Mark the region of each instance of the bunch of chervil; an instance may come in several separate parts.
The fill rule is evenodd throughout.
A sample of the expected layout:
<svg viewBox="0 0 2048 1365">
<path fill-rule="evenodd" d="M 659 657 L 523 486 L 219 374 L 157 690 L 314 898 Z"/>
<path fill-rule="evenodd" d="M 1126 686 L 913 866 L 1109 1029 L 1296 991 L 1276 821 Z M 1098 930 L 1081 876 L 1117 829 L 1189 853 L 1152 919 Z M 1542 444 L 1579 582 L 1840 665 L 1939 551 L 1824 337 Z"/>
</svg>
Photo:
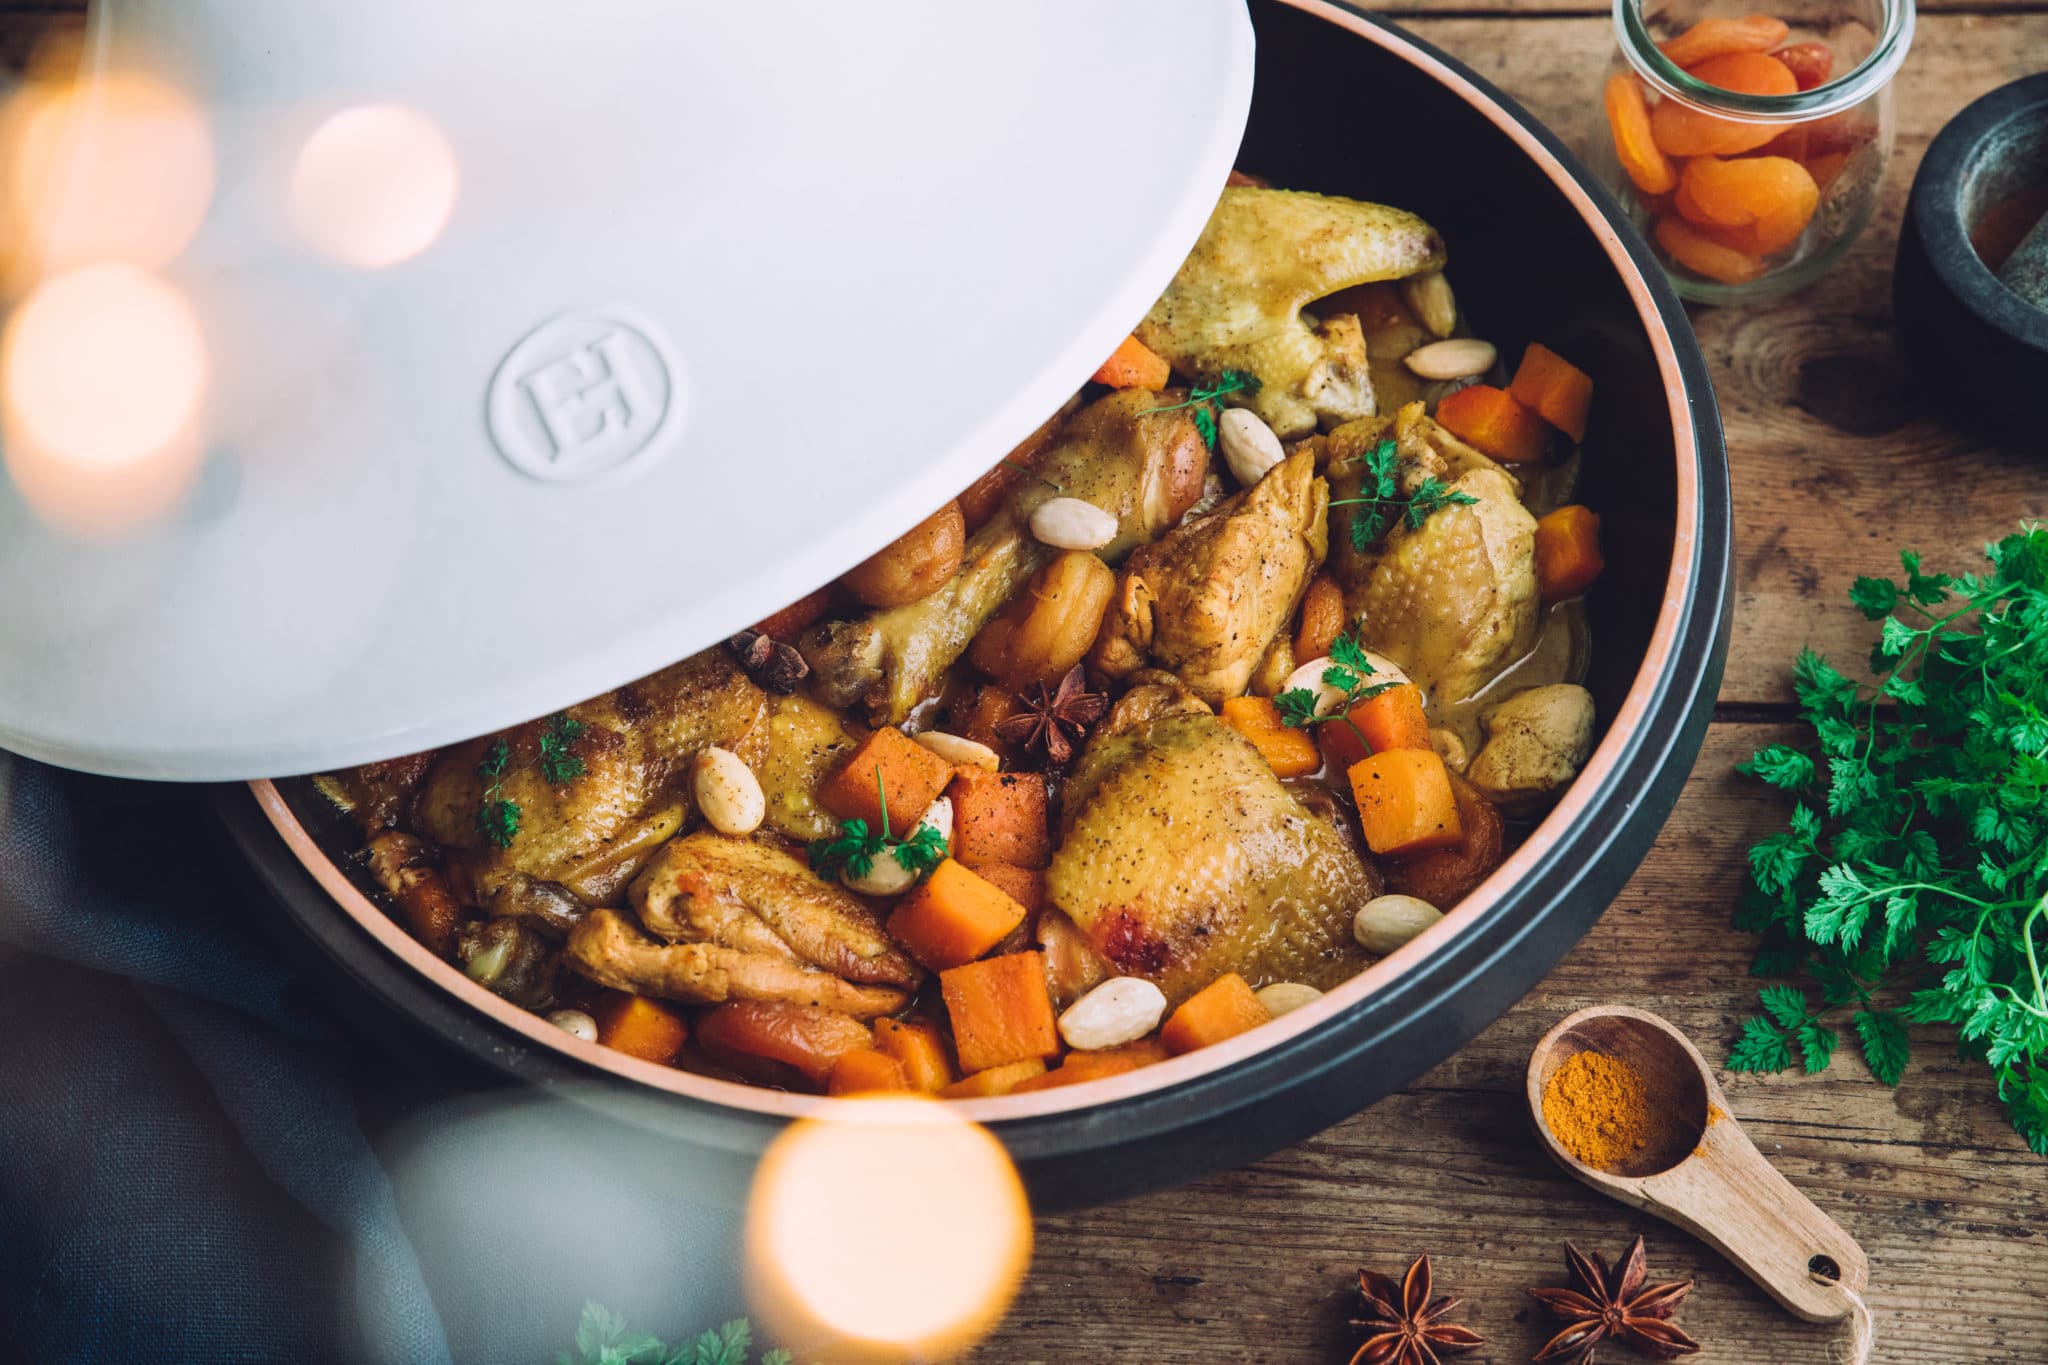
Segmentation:
<svg viewBox="0 0 2048 1365">
<path fill-rule="evenodd" d="M 1770 745 L 1741 766 L 1743 771 L 1798 797 L 1788 828 L 1750 850 L 1752 884 L 1737 923 L 1765 935 L 1753 969 L 1760 976 L 1805 978 L 1811 990 L 1780 983 L 1762 989 L 1763 1015 L 1749 1020 L 1729 1060 L 1734 1070 L 1784 1070 L 1797 1054 L 1808 1073 L 1825 1069 L 1839 1037 L 1826 1021 L 1847 1009 L 1873 1074 L 1896 1085 L 1908 1056 L 1906 1021 L 1955 1025 L 1965 1050 L 1987 1061 L 2016 1127 L 2037 1153 L 2048 1154 L 2048 1019 L 2041 960 L 2048 955 L 2048 529 L 2030 527 L 1988 548 L 1989 574 L 1923 574 L 1918 556 L 1903 553 L 1904 580 L 1859 578 L 1851 599 L 1883 628 L 1870 660 L 1875 686 L 1866 689 L 1808 650 L 1796 663 L 1796 689 L 1814 749 Z M 1894 986 L 1911 990 L 1901 1009 L 1884 1008 Z"/>
</svg>

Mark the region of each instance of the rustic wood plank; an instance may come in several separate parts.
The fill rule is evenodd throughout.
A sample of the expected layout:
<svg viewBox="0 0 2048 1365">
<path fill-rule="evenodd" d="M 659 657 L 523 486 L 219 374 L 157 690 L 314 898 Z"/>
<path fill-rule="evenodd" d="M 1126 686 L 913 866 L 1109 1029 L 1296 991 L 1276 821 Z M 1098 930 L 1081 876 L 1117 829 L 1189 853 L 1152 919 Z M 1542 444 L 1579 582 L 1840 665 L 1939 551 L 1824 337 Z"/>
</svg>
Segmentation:
<svg viewBox="0 0 2048 1365">
<path fill-rule="evenodd" d="M 1784 814 L 1731 769 L 1753 746 L 1794 736 L 1787 725 L 1720 724 L 1654 855 L 1591 934 L 1535 992 L 1472 1045 L 1404 1092 L 1314 1139 L 1247 1169 L 1101 1210 L 1043 1219 L 1033 1275 L 1000 1335 L 979 1354 L 982 1360 L 1343 1361 L 1350 1350 L 1348 1278 L 1362 1263 L 1394 1274 L 1419 1251 L 1435 1256 L 1440 1290 L 1467 1298 L 1466 1322 L 1495 1343 L 1472 1360 L 1526 1361 L 1545 1337 L 1523 1289 L 1563 1280 L 1559 1243 L 1566 1237 L 1613 1255 L 1638 1231 L 1650 1239 L 1652 1274 L 1700 1281 L 1679 1321 L 1708 1346 L 1702 1365 L 1828 1365 L 1836 1330 L 1796 1322 L 1694 1239 L 1594 1194 L 1549 1164 L 1527 1131 L 1521 1079 L 1532 1046 L 1559 1017 L 1591 1003 L 1632 1003 L 1670 1017 L 1717 1061 L 1754 1002 L 1749 939 L 1728 926 L 1744 848 Z M 2048 1307 L 2036 1288 L 2048 1271 L 2048 1244 L 2035 1230 L 2048 1213 L 2048 1165 L 2028 1152 L 2005 1119 L 1982 1067 L 1957 1065 L 1935 1031 L 1919 1030 L 1911 1069 L 1896 1092 L 1874 1083 L 1848 1047 L 1821 1078 L 1720 1075 L 1736 1115 L 1783 1173 L 1858 1239 L 1870 1255 L 1880 1360 L 2035 1365 L 2048 1354 Z"/>
</svg>

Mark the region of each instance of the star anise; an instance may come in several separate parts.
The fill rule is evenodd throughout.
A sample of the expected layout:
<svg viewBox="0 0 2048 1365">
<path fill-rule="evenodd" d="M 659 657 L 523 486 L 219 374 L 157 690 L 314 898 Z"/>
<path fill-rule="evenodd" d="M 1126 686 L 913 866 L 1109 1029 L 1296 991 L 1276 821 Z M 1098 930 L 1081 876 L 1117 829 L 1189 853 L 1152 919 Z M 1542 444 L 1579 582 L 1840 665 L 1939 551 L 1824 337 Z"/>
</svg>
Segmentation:
<svg viewBox="0 0 2048 1365">
<path fill-rule="evenodd" d="M 809 672 L 808 663 L 795 647 L 753 630 L 744 630 L 730 637 L 728 645 L 752 680 L 765 690 L 781 695 L 794 694 L 798 684 Z"/>
<path fill-rule="evenodd" d="M 1461 1301 L 1448 1297 L 1431 1300 L 1432 1276 L 1429 1256 L 1421 1256 L 1412 1263 L 1399 1287 L 1389 1277 L 1363 1269 L 1359 1271 L 1359 1290 L 1367 1317 L 1352 1320 L 1352 1327 L 1371 1333 L 1352 1358 L 1349 1365 L 1439 1365 L 1443 1357 L 1466 1353 L 1484 1344 L 1484 1339 L 1463 1326 L 1441 1321 Z"/>
<path fill-rule="evenodd" d="M 1043 682 L 1037 683 L 1021 698 L 1026 709 L 995 724 L 996 733 L 1007 741 L 1022 745 L 1030 756 L 1054 768 L 1065 764 L 1072 756 L 1075 747 L 1108 710 L 1107 694 L 1087 692 L 1084 667 L 1077 664 L 1062 678 L 1056 689 L 1049 689 Z"/>
<path fill-rule="evenodd" d="M 1592 1365 L 1595 1346 L 1613 1340 L 1653 1359 L 1670 1360 L 1701 1351 L 1701 1345 L 1669 1321 L 1694 1286 L 1693 1280 L 1664 1282 L 1646 1287 L 1645 1240 L 1639 1235 L 1613 1271 L 1597 1253 L 1589 1258 L 1568 1241 L 1565 1250 L 1573 1288 L 1536 1288 L 1528 1291 L 1566 1326 L 1534 1357 L 1532 1365 Z"/>
</svg>

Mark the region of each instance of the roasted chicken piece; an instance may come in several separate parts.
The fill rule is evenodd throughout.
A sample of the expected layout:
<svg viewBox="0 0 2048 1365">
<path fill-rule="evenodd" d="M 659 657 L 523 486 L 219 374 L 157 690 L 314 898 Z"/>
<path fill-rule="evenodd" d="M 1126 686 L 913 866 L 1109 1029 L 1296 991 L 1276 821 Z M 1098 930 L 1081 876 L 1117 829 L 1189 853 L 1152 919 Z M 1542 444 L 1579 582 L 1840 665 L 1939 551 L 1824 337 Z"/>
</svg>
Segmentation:
<svg viewBox="0 0 2048 1365">
<path fill-rule="evenodd" d="M 962 569 L 938 591 L 909 604 L 815 627 L 800 642 L 821 699 L 836 708 L 863 708 L 871 724 L 898 724 L 938 690 L 943 674 L 963 655 L 976 633 L 1052 555 L 1026 528 L 1030 513 L 1044 501 L 1061 493 L 1088 501 L 1118 517 L 1118 535 L 1098 552 L 1110 563 L 1173 526 L 1200 494 L 1209 453 L 1187 408 L 1165 410 L 1183 395 L 1123 389 L 1095 401 L 1075 413 L 1039 463 L 1036 477 L 1019 480 L 1002 509 L 968 539 Z"/>
<path fill-rule="evenodd" d="M 1145 684 L 1126 694 L 1086 746 L 1065 787 L 1059 844 L 1047 873 L 1047 900 L 1063 909 L 1120 972 L 1154 980 L 1176 1004 L 1226 970 L 1239 972 L 1255 985 L 1286 979 L 1328 988 L 1354 974 L 1365 961 L 1349 930 L 1354 911 L 1381 891 L 1381 877 L 1329 819 L 1308 810 L 1275 776 L 1256 748 L 1183 689 Z"/>
<path fill-rule="evenodd" d="M 1355 316 L 1339 315 L 1314 324 L 1302 312 L 1313 301 L 1352 286 L 1441 269 L 1447 258 L 1436 230 L 1414 215 L 1387 206 L 1302 192 L 1233 186 L 1225 189 L 1199 241 L 1137 332 L 1141 340 L 1185 375 L 1214 379 L 1227 370 L 1247 371 L 1261 381 L 1257 392 L 1243 401 L 1285 439 L 1376 411 L 1362 332 Z"/>
<path fill-rule="evenodd" d="M 736 1000 L 814 1004 L 867 1018 L 900 1010 L 924 973 L 895 945 L 866 907 L 843 889 L 816 876 L 799 859 L 766 843 L 701 831 L 666 844 L 634 881 L 627 895 L 649 937 L 616 913 L 596 910 L 571 932 L 564 956 L 572 968 L 602 984 L 702 1005 Z"/>
<path fill-rule="evenodd" d="M 1286 629 L 1301 595 L 1327 552 L 1327 484 L 1315 473 L 1313 455 L 1303 450 L 1274 466 L 1257 484 L 1133 554 L 1124 567 L 1090 659 L 1095 669 L 1114 679 L 1123 679 L 1148 664 L 1171 673 L 1211 707 L 1243 693 L 1269 647 Z"/>
<path fill-rule="evenodd" d="M 601 904 L 619 891 L 660 844 L 680 830 L 691 813 L 689 759 L 711 744 L 730 749 L 759 771 L 768 745 L 770 700 L 721 645 L 564 712 L 574 736 L 562 743 L 562 723 L 552 717 L 441 750 L 418 793 L 412 818 L 416 830 L 449 852 L 451 880 L 489 914 L 517 914 L 558 933 L 566 930 L 589 904 Z M 503 848 L 486 838 L 479 814 L 497 800 L 517 805 L 517 830 Z M 557 782 L 563 766 L 543 763 L 543 740 L 552 735 L 560 753 L 582 771 Z M 501 773 L 487 776 L 483 762 L 501 740 L 507 746 Z"/>
</svg>

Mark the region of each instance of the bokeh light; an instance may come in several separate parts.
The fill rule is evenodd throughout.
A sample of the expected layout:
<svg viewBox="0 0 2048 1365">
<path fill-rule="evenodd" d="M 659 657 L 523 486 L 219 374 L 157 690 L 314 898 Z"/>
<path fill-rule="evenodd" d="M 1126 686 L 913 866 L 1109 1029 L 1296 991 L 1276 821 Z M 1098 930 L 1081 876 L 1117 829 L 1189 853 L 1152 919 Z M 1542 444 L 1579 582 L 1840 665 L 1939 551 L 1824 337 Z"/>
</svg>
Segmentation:
<svg viewBox="0 0 2048 1365">
<path fill-rule="evenodd" d="M 199 418 L 207 386 L 208 354 L 198 319 L 182 293 L 158 277 L 130 264 L 101 264 L 74 269 L 44 281 L 18 306 L 0 337 L 0 401 L 7 468 L 22 495 L 47 521 L 86 533 L 119 530 L 156 515 L 188 485 L 199 458 Z"/>
<path fill-rule="evenodd" d="M 191 242 L 207 212 L 216 184 L 215 158 L 208 125 L 189 97 L 159 79 L 142 73 L 116 71 L 77 81 L 35 81 L 21 87 L 0 119 L 0 161 L 5 163 L 7 226 L 14 240 L 12 277 L 17 289 L 36 276 L 90 263 L 121 262 L 154 267 L 171 261 Z"/>
<path fill-rule="evenodd" d="M 290 186 L 290 215 L 295 228 L 311 248 L 337 261 L 365 269 L 387 268 L 420 254 L 438 238 L 449 221 L 458 194 L 460 173 L 454 148 L 437 123 L 419 111 L 397 104 L 355 106 L 332 115 L 309 135 L 294 164 Z"/>
<path fill-rule="evenodd" d="M 929 1360 L 960 1353 L 993 1329 L 1012 1299 L 1028 1265 L 1032 1238 L 1028 1204 L 1013 1165 L 997 1139 L 932 1100 L 881 1098 L 835 1103 L 829 1117 L 799 1121 L 778 1138 L 762 1159 L 747 1211 L 747 1272 L 755 1310 L 800 1357 L 877 1361 Z"/>
</svg>

